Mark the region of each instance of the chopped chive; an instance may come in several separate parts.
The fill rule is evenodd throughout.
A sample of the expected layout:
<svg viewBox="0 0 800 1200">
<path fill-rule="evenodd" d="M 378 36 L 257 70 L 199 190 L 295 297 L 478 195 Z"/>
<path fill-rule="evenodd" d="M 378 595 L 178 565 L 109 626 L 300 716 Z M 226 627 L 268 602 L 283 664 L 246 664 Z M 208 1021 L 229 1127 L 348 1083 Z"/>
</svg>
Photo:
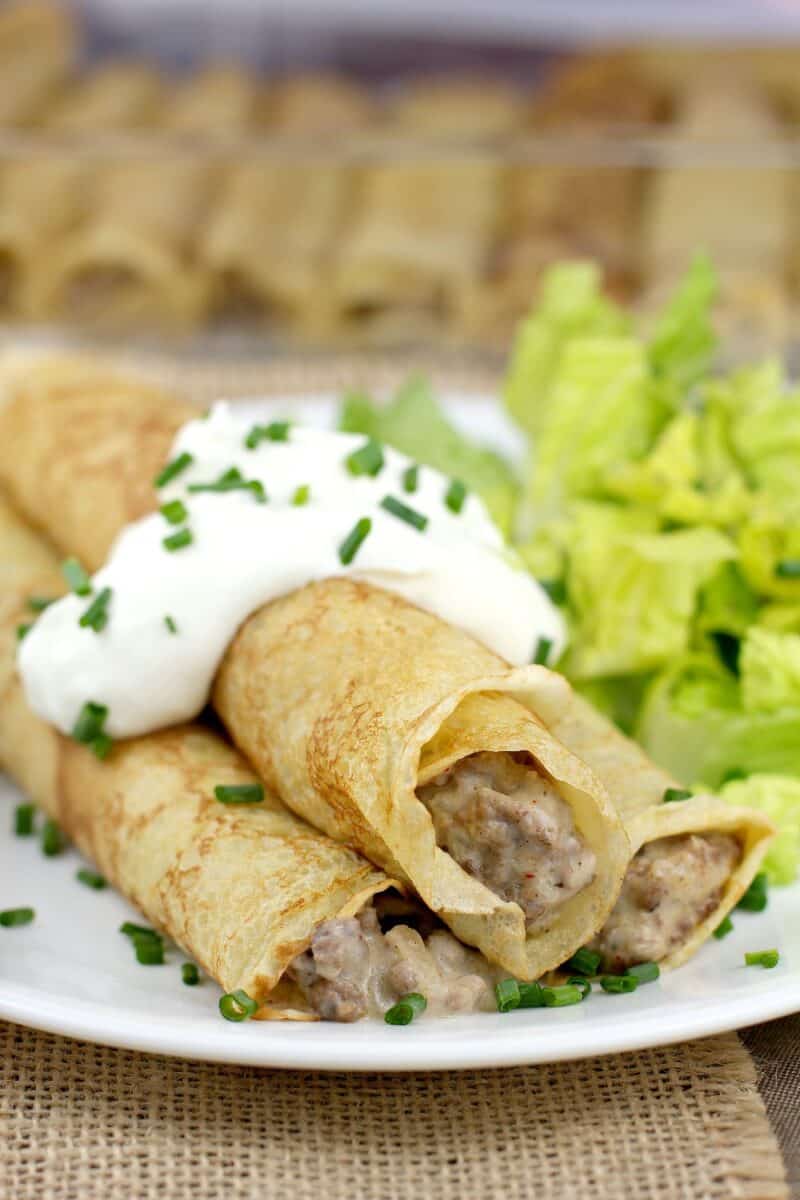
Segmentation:
<svg viewBox="0 0 800 1200">
<path fill-rule="evenodd" d="M 404 491 L 409 494 L 416 492 L 418 488 L 419 472 L 419 466 L 415 464 L 406 469 L 403 473 L 402 478 L 402 482 Z"/>
<path fill-rule="evenodd" d="M 32 611 L 38 613 L 43 611 L 56 601 L 54 597 L 50 597 L 38 595 L 30 595 L 27 600 L 28 606 Z"/>
<path fill-rule="evenodd" d="M 41 835 L 41 848 L 44 855 L 48 857 L 55 857 L 63 851 L 65 843 L 64 838 L 60 829 L 56 822 L 48 818 L 43 825 Z"/>
<path fill-rule="evenodd" d="M 537 982 L 518 982 L 519 1000 L 519 1008 L 531 1008 L 544 1006 L 543 986 Z"/>
<path fill-rule="evenodd" d="M 380 506 L 386 511 L 422 532 L 427 527 L 428 518 L 390 495 L 386 495 L 382 500 Z"/>
<path fill-rule="evenodd" d="M 83 628 L 91 628 L 94 632 L 99 633 L 105 628 L 108 620 L 108 609 L 112 595 L 111 587 L 104 587 L 97 595 L 79 619 L 79 626 Z"/>
<path fill-rule="evenodd" d="M 421 993 L 408 993 L 400 998 L 384 1015 L 385 1022 L 392 1025 L 409 1025 L 415 1017 L 422 1014 L 427 1007 L 427 1000 Z"/>
<path fill-rule="evenodd" d="M 554 604 L 563 606 L 566 602 L 567 596 L 566 585 L 564 581 L 559 579 L 539 579 L 538 583 Z"/>
<path fill-rule="evenodd" d="M 14 832 L 16 836 L 30 836 L 34 833 L 35 807 L 33 804 L 26 803 L 15 806 L 14 815 Z"/>
<path fill-rule="evenodd" d="M 774 573 L 777 578 L 797 580 L 800 579 L 800 559 L 785 559 L 778 562 L 775 567 Z"/>
<path fill-rule="evenodd" d="M 102 890 L 106 888 L 107 884 L 105 879 L 102 875 L 87 868 L 82 868 L 76 871 L 76 879 L 88 887 L 94 890 Z"/>
<path fill-rule="evenodd" d="M 256 449 L 259 444 L 265 437 L 265 426 L 257 424 L 251 428 L 244 440 L 245 447 L 252 450 Z"/>
<path fill-rule="evenodd" d="M 585 976 L 592 976 L 596 975 L 601 964 L 602 955 L 586 947 L 582 947 L 566 962 L 565 967 L 570 971 Z"/>
<path fill-rule="evenodd" d="M 242 988 L 224 995 L 219 1000 L 219 1009 L 222 1016 L 227 1020 L 234 1022 L 240 1022 L 252 1017 L 257 1011 L 259 1007 L 258 1001 L 253 1000 Z"/>
<path fill-rule="evenodd" d="M 384 465 L 384 456 L 382 446 L 374 438 L 369 438 L 361 447 L 348 455 L 345 461 L 347 469 L 351 475 L 356 476 L 367 475 L 373 477 L 378 476 Z"/>
<path fill-rule="evenodd" d="M 89 748 L 95 756 L 102 761 L 107 758 L 113 746 L 113 741 L 106 733 L 101 733 L 91 740 L 88 744 Z"/>
<path fill-rule="evenodd" d="M 164 618 L 164 623 L 168 631 L 172 634 L 178 634 L 178 628 L 174 618 L 170 615 L 166 615 Z"/>
<path fill-rule="evenodd" d="M 518 982 L 512 978 L 507 978 L 496 983 L 495 990 L 498 1012 L 505 1013 L 514 1010 L 520 1006 L 520 991 Z"/>
<path fill-rule="evenodd" d="M 745 911 L 756 912 L 764 911 L 768 904 L 767 876 L 765 872 L 759 872 L 754 878 L 752 882 L 739 901 L 736 907 Z"/>
<path fill-rule="evenodd" d="M 119 931 L 125 935 L 132 938 L 137 936 L 142 937 L 150 937 L 157 940 L 161 940 L 161 935 L 153 928 L 140 925 L 132 922 L 126 921 L 119 927 Z"/>
<path fill-rule="evenodd" d="M 542 988 L 545 1007 L 556 1007 L 569 1006 L 580 1003 L 586 994 L 582 988 L 574 984 L 567 984 L 559 986 Z"/>
<path fill-rule="evenodd" d="M 61 568 L 63 576 L 71 591 L 80 596 L 85 596 L 91 593 L 91 582 L 88 574 L 76 558 L 70 557 L 64 561 Z"/>
<path fill-rule="evenodd" d="M 32 624 L 28 623 L 22 623 L 16 626 L 16 634 L 17 640 L 21 642 L 25 638 L 32 627 Z"/>
<path fill-rule="evenodd" d="M 734 926 L 730 916 L 726 916 L 723 920 L 713 931 L 713 935 L 716 939 L 721 940 L 734 930 Z"/>
<path fill-rule="evenodd" d="M 553 640 L 545 637 L 540 637 L 537 641 L 533 656 L 531 660 L 533 664 L 542 665 L 546 665 L 548 661 L 553 645 Z"/>
<path fill-rule="evenodd" d="M 600 977 L 600 983 L 603 990 L 609 993 L 629 993 L 634 991 L 638 988 L 639 980 L 635 975 L 626 974 L 624 975 L 604 975 Z"/>
<path fill-rule="evenodd" d="M 0 926 L 7 927 L 23 926 L 29 924 L 34 920 L 35 914 L 35 910 L 30 907 L 19 907 L 21 908 L 11 909 L 0 911 Z"/>
<path fill-rule="evenodd" d="M 137 962 L 142 965 L 164 965 L 165 958 L 163 942 L 152 938 L 139 938 L 133 937 L 133 943 Z"/>
<path fill-rule="evenodd" d="M 190 528 L 183 528 L 175 533 L 164 538 L 162 543 L 166 550 L 173 552 L 192 544 L 193 536 Z"/>
<path fill-rule="evenodd" d="M 583 999 L 592 993 L 592 985 L 588 978 L 579 974 L 578 976 L 571 976 L 566 979 L 566 985 L 577 987 L 581 992 Z"/>
<path fill-rule="evenodd" d="M 188 986 L 195 986 L 199 983 L 200 979 L 198 967 L 193 962 L 184 962 L 181 967 L 182 982 Z"/>
<path fill-rule="evenodd" d="M 445 505 L 456 515 L 460 514 L 463 508 L 467 494 L 466 484 L 455 478 L 451 482 L 445 494 Z"/>
<path fill-rule="evenodd" d="M 349 565 L 354 559 L 360 547 L 371 531 L 372 523 L 370 518 L 364 517 L 359 520 L 341 544 L 338 551 L 340 560 L 343 565 Z"/>
<path fill-rule="evenodd" d="M 188 513 L 185 505 L 180 499 L 176 499 L 160 506 L 159 511 L 169 524 L 177 525 L 182 523 L 187 519 Z"/>
<path fill-rule="evenodd" d="M 192 455 L 187 452 L 183 452 L 174 459 L 169 462 L 156 477 L 153 484 L 157 488 L 161 488 L 170 482 L 191 465 L 194 460 Z"/>
<path fill-rule="evenodd" d="M 262 441 L 267 440 L 278 442 L 285 442 L 289 441 L 290 421 L 276 421 L 266 425 L 255 424 L 251 429 L 244 440 L 245 447 L 249 449 L 255 449 Z"/>
<path fill-rule="evenodd" d="M 297 487 L 292 497 L 291 504 L 294 506 L 304 506 L 309 503 L 311 492 L 310 484 L 305 484 Z"/>
<path fill-rule="evenodd" d="M 779 952 L 775 949 L 762 951 L 745 953 L 745 965 L 750 966 L 759 965 L 768 969 L 774 968 L 778 964 L 780 957 Z"/>
<path fill-rule="evenodd" d="M 650 961 L 646 961 L 628 967 L 624 973 L 625 976 L 636 978 L 639 984 L 643 984 L 655 981 L 660 977 L 660 969 L 657 963 Z"/>
<path fill-rule="evenodd" d="M 662 803 L 681 802 L 690 799 L 693 794 L 690 790 L 673 787 L 669 787 L 663 792 Z"/>
<path fill-rule="evenodd" d="M 191 493 L 225 493 L 233 491 L 251 491 L 259 503 L 266 503 L 268 498 L 263 484 L 258 479 L 246 480 L 237 467 L 233 466 L 226 471 L 222 473 L 218 479 L 209 483 L 190 484 L 187 490 Z"/>
<path fill-rule="evenodd" d="M 230 785 L 219 785 L 215 787 L 214 792 L 216 799 L 223 804 L 251 804 L 264 802 L 264 786 L 257 782 L 252 784 Z"/>
<path fill-rule="evenodd" d="M 86 701 L 74 725 L 71 735 L 74 740 L 83 744 L 89 744 L 97 737 L 103 733 L 103 726 L 108 714 L 107 706 L 90 701 Z"/>
</svg>

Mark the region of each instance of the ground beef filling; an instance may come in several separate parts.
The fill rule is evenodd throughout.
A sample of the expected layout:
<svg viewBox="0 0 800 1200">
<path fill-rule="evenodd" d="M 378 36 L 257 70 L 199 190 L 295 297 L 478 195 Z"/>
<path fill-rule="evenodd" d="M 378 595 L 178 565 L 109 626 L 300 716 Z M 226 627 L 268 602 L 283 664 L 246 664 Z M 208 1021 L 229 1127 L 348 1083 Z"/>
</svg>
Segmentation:
<svg viewBox="0 0 800 1200">
<path fill-rule="evenodd" d="M 551 782 L 538 772 L 527 755 L 485 752 L 468 756 L 416 792 L 433 817 L 437 841 L 465 870 L 504 900 L 516 902 L 523 910 L 529 928 L 546 922 L 553 912 L 591 883 L 596 871 L 596 856 L 576 829 L 571 810 Z"/>
<path fill-rule="evenodd" d="M 375 907 L 370 903 L 357 917 L 328 920 L 318 928 L 307 951 L 294 960 L 287 973 L 300 987 L 311 1009 L 323 1020 L 352 1022 L 367 1016 L 381 1016 L 401 996 L 413 991 L 423 994 L 427 1001 L 426 1015 L 443 1015 L 461 1012 L 489 1011 L 494 1008 L 493 987 L 500 974 L 476 951 L 466 948 L 447 930 L 436 928 L 425 939 L 411 924 L 397 923 L 383 933 Z"/>
<path fill-rule="evenodd" d="M 627 872 L 619 898 L 606 924 L 591 947 L 601 953 L 605 970 L 618 972 L 635 963 L 661 960 L 680 944 L 719 904 L 725 884 L 741 857 L 741 847 L 736 838 L 724 833 L 678 835 L 649 842 L 635 855 Z"/>
</svg>

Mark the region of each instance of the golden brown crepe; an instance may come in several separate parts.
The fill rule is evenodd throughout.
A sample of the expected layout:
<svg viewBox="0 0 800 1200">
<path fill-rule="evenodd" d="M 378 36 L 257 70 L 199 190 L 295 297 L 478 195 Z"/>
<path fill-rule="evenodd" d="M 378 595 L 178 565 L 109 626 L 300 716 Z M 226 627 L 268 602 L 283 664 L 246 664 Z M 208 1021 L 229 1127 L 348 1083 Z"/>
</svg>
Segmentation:
<svg viewBox="0 0 800 1200">
<path fill-rule="evenodd" d="M 15 669 L 18 623 L 31 620 L 28 595 L 56 596 L 64 589 L 53 552 L 0 501 L 0 760 L 21 788 L 46 811 L 121 893 L 139 908 L 153 925 L 171 937 L 227 991 L 241 988 L 267 1006 L 264 1015 L 302 1019 L 309 1015 L 296 990 L 278 982 L 295 956 L 307 947 L 316 929 L 329 918 L 355 914 L 372 895 L 390 886 L 387 877 L 350 849 L 321 835 L 288 811 L 268 789 L 262 805 L 230 807 L 214 799 L 216 785 L 252 783 L 256 778 L 241 757 L 217 735 L 198 725 L 185 725 L 117 745 L 108 759 L 101 763 L 87 748 L 61 736 L 28 710 Z"/>
<path fill-rule="evenodd" d="M 534 978 L 563 961 L 603 923 L 615 900 L 629 855 L 628 840 L 605 792 L 592 773 L 542 726 L 531 710 L 527 681 L 538 676 L 534 667 L 515 670 L 464 633 L 383 590 L 350 580 L 319 581 L 263 608 L 245 623 L 226 655 L 214 694 L 219 713 L 261 777 L 315 826 L 352 845 L 414 887 L 422 898 L 459 936 L 520 977 Z M 187 418 L 185 404 L 145 388 L 138 402 L 133 385 L 116 382 L 103 371 L 90 383 L 91 366 L 63 361 L 26 369 L 0 413 L 0 476 L 21 511 L 49 534 L 61 549 L 78 554 L 88 567 L 99 567 L 120 524 L 156 506 L 155 492 L 146 495 L 158 441 L 166 459 L 174 430 Z M 539 771 L 554 784 L 598 863 L 593 880 L 541 923 L 527 929 L 522 908 L 497 896 L 437 847 L 433 820 L 414 790 L 458 760 L 480 751 L 527 752 Z M 55 466 L 42 481 L 45 462 Z"/>
<path fill-rule="evenodd" d="M 75 35 L 71 19 L 64 5 L 43 0 L 13 0 L 0 8 L 0 126 L 10 126 L 36 120 L 43 106 L 74 65 L 75 53 Z"/>
</svg>

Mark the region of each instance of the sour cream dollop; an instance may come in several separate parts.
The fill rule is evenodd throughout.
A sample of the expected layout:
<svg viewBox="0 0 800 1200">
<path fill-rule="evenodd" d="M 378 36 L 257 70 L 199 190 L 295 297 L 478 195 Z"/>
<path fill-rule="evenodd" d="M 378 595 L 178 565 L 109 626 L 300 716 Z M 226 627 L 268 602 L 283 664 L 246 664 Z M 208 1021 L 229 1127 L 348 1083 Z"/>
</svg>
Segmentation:
<svg viewBox="0 0 800 1200">
<path fill-rule="evenodd" d="M 196 716 L 207 703 L 214 675 L 239 626 L 262 605 L 318 579 L 346 575 L 392 591 L 462 629 L 514 664 L 529 663 L 541 638 L 549 642 L 552 662 L 565 644 L 564 621 L 541 587 L 513 562 L 480 498 L 468 493 L 458 512 L 445 501 L 453 481 L 429 467 L 418 467 L 415 491 L 406 475 L 413 461 L 383 446 L 383 464 L 376 474 L 352 475 L 347 459 L 366 444 L 364 437 L 290 425 L 286 441 L 263 436 L 252 449 L 245 442 L 254 424 L 218 403 L 207 417 L 190 422 L 178 432 L 170 461 L 189 454 L 191 463 L 158 491 L 159 505 L 181 500 L 187 515 L 176 526 L 158 511 L 126 527 L 115 542 L 107 563 L 93 576 L 91 596 L 68 595 L 46 609 L 20 645 L 18 664 L 29 705 L 41 717 L 69 735 L 88 700 L 108 708 L 104 729 L 112 738 L 140 735 Z M 79 620 L 105 588 L 111 589 L 101 630 L 79 625 Z M 192 487 L 216 482 L 234 467 L 252 487 L 225 491 L 194 491 Z M 341 548 L 363 517 L 372 525 L 349 563 L 342 561 Z M 424 531 L 382 506 L 387 495 L 426 520 Z M 192 541 L 170 552 L 164 540 L 187 528 Z M 259 482 L 267 499 L 260 503 Z"/>
</svg>

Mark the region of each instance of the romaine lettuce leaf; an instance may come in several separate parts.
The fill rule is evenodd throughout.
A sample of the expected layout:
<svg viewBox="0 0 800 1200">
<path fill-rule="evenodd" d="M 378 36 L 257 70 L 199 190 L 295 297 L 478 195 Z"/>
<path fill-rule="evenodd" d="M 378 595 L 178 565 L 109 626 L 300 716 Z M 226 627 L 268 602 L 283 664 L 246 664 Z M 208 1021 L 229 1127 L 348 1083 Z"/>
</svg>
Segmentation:
<svg viewBox="0 0 800 1200">
<path fill-rule="evenodd" d="M 772 883 L 782 885 L 790 884 L 797 877 L 800 860 L 800 779 L 781 775 L 756 774 L 744 779 L 731 780 L 721 788 L 719 794 L 722 798 L 733 805 L 755 808 L 767 814 L 778 826 L 780 832 L 771 846 L 764 861 L 764 867 Z"/>
<path fill-rule="evenodd" d="M 648 353 L 651 365 L 656 378 L 667 383 L 674 407 L 683 401 L 687 390 L 706 374 L 716 351 L 716 340 L 711 315 L 717 288 L 716 274 L 707 256 L 698 254 L 693 261 L 685 277 L 667 304 L 657 323 L 650 341 Z"/>
<path fill-rule="evenodd" d="M 756 625 L 749 630 L 743 642 L 739 662 L 741 681 L 742 707 L 748 712 L 764 712 L 773 713 L 787 707 L 800 707 L 800 635 L 792 633 L 778 633 Z"/>
</svg>

